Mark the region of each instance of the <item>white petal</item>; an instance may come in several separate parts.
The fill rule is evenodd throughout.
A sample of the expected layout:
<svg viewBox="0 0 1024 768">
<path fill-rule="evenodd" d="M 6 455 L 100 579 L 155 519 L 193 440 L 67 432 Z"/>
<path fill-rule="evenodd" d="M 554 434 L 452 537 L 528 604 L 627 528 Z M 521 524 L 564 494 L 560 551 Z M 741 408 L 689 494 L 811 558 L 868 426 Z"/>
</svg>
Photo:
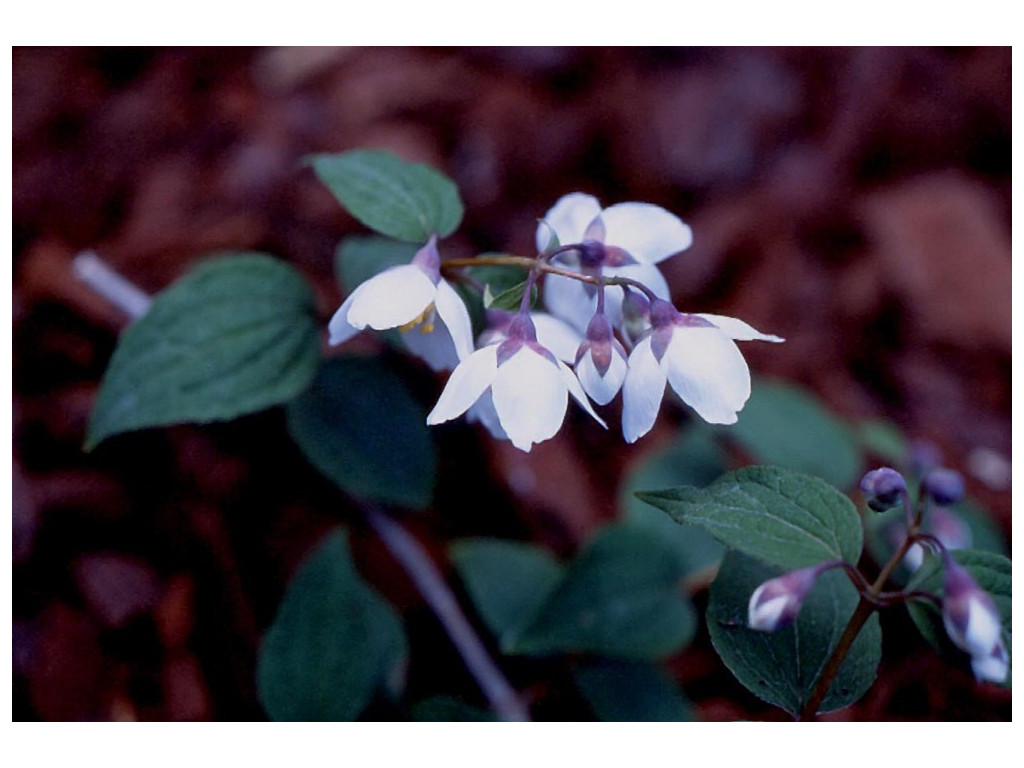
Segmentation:
<svg viewBox="0 0 1024 768">
<path fill-rule="evenodd" d="M 610 365 L 602 378 L 594 363 L 591 350 L 587 349 L 576 366 L 576 371 L 585 392 L 599 405 L 605 405 L 610 402 L 621 389 L 627 370 L 626 360 L 617 352 L 613 352 Z"/>
<path fill-rule="evenodd" d="M 1008 671 L 1008 653 L 1001 638 L 996 646 L 989 653 L 972 657 L 972 669 L 977 680 L 1001 683 L 1005 681 Z"/>
<path fill-rule="evenodd" d="M 445 422 L 459 416 L 471 407 L 491 384 L 495 377 L 497 369 L 497 346 L 492 345 L 476 351 L 458 365 L 449 379 L 436 405 L 427 418 L 427 424 L 433 425 Z"/>
<path fill-rule="evenodd" d="M 601 419 L 593 409 L 579 381 L 571 369 L 563 363 L 559 363 L 559 368 L 564 382 L 569 392 L 581 407 L 603 427 L 607 430 L 607 425 L 603 419 Z"/>
<path fill-rule="evenodd" d="M 379 330 L 397 327 L 413 321 L 424 312 L 434 300 L 435 286 L 424 271 L 415 265 L 407 264 L 388 269 L 363 282 L 353 293 L 347 320 L 353 326 L 361 329 L 367 326 Z"/>
<path fill-rule="evenodd" d="M 985 654 L 991 650 L 1001 637 L 1001 625 L 999 616 L 978 600 L 972 599 L 969 603 L 969 610 L 967 627 L 965 635 L 966 650 L 973 655 L 978 656 Z"/>
<path fill-rule="evenodd" d="M 567 390 L 559 369 L 543 356 L 525 346 L 499 366 L 491 388 L 494 403 L 501 425 L 515 446 L 524 451 L 530 451 L 533 443 L 538 443 L 548 439 L 556 433 L 562 424 L 567 406 Z"/>
<path fill-rule="evenodd" d="M 471 319 L 465 304 L 459 294 L 443 277 L 437 284 L 434 301 L 438 316 L 443 322 L 452 338 L 459 360 L 467 358 L 474 350 Z"/>
<path fill-rule="evenodd" d="M 453 370 L 460 362 L 453 339 L 447 328 L 441 320 L 437 317 L 433 330 L 427 331 L 427 326 L 421 324 L 401 332 L 401 337 L 404 344 L 413 354 L 422 359 L 435 371 Z"/>
<path fill-rule="evenodd" d="M 714 314 L 696 313 L 696 316 L 703 318 L 712 323 L 732 339 L 741 341 L 758 340 L 778 343 L 786 340 L 775 335 L 761 333 L 748 324 L 738 319 Z"/>
<path fill-rule="evenodd" d="M 693 239 L 690 227 L 673 214 L 657 206 L 644 203 L 621 203 L 604 210 L 602 214 L 606 229 L 606 244 L 623 248 L 638 261 L 649 264 L 654 264 L 689 247 Z"/>
<path fill-rule="evenodd" d="M 358 333 L 361 329 L 351 325 L 348 320 L 348 313 L 355 295 L 354 293 L 348 296 L 332 317 L 328 325 L 329 335 L 329 345 L 337 345 L 343 343 Z"/>
<path fill-rule="evenodd" d="M 578 350 L 583 338 L 582 334 L 564 321 L 549 314 L 541 312 L 532 312 L 531 317 L 534 323 L 538 342 L 553 353 L 557 358 L 566 362 L 574 362 Z"/>
<path fill-rule="evenodd" d="M 544 302 L 550 313 L 574 326 L 583 336 L 596 308 L 596 294 L 592 296 L 588 295 L 583 283 L 577 280 L 548 274 L 544 282 Z M 619 302 L 621 305 L 621 289 L 619 289 Z"/>
<path fill-rule="evenodd" d="M 746 363 L 735 344 L 727 335 L 716 328 L 704 327 L 676 327 L 664 357 L 667 364 L 669 382 L 678 395 L 706 421 L 715 424 L 731 424 L 737 420 L 737 414 L 750 396 L 750 374 Z"/>
<path fill-rule="evenodd" d="M 466 417 L 468 422 L 478 422 L 484 425 L 489 432 L 495 439 L 508 440 L 508 436 L 502 427 L 493 403 L 492 393 L 487 389 L 467 412 Z"/>
<path fill-rule="evenodd" d="M 649 336 L 640 341 L 630 354 L 627 371 L 623 387 L 623 411 L 622 418 L 624 438 L 631 444 L 651 430 L 657 418 L 666 383 L 666 374 L 651 350 L 651 340 Z"/>
<path fill-rule="evenodd" d="M 561 245 L 575 244 L 581 242 L 584 232 L 593 219 L 601 214 L 601 205 L 595 197 L 581 193 L 571 193 L 560 198 L 544 217 L 547 226 L 539 225 L 536 234 L 537 251 L 543 252 L 548 244 L 552 229 Z"/>
<path fill-rule="evenodd" d="M 760 598 L 756 590 L 751 599 L 748 620 L 749 628 L 757 630 L 771 632 L 778 628 L 780 621 L 790 599 L 788 595 L 782 594 L 757 605 L 754 598 Z"/>
<path fill-rule="evenodd" d="M 638 264 L 604 269 L 605 275 L 612 277 L 618 276 L 627 277 L 641 282 L 662 299 L 670 300 L 670 293 L 668 284 L 657 266 L 646 264 Z M 622 314 L 621 307 L 623 299 L 623 289 L 617 286 L 607 286 L 605 298 L 606 302 L 606 313 L 613 326 L 620 328 L 622 324 Z"/>
</svg>

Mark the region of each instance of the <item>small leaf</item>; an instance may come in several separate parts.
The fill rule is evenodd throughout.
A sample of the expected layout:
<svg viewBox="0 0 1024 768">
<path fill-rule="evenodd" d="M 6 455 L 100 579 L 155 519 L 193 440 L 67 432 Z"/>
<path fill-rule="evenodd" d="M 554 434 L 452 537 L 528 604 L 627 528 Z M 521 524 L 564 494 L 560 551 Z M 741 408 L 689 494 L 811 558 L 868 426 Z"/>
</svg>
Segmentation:
<svg viewBox="0 0 1024 768">
<path fill-rule="evenodd" d="M 598 720 L 608 722 L 675 722 L 692 721 L 696 719 L 689 703 L 673 680 L 655 663 L 602 659 L 574 666 L 573 677 L 577 687 L 587 700 Z"/>
<path fill-rule="evenodd" d="M 709 429 L 699 426 L 690 426 L 680 432 L 676 438 L 658 449 L 645 455 L 627 469 L 618 497 L 620 514 L 629 524 L 649 530 L 659 536 L 664 543 L 676 551 L 688 575 L 716 566 L 724 552 L 724 547 L 706 531 L 697 526 L 678 524 L 662 512 L 637 498 L 635 493 L 641 489 L 664 488 L 681 485 L 705 487 L 725 472 L 726 456 Z"/>
<path fill-rule="evenodd" d="M 490 722 L 497 721 L 497 717 L 490 711 L 469 705 L 454 697 L 439 695 L 421 701 L 414 705 L 412 710 L 413 720 L 421 722 Z"/>
<path fill-rule="evenodd" d="M 533 545 L 496 539 L 477 538 L 458 541 L 450 549 L 451 558 L 479 614 L 493 634 L 504 644 L 515 631 L 531 620 L 561 577 L 563 569 L 555 559 L 543 549 Z"/>
<path fill-rule="evenodd" d="M 340 242 L 335 254 L 335 275 L 340 285 L 346 293 L 350 293 L 363 282 L 388 268 L 411 262 L 418 249 L 417 245 L 376 236 L 362 236 L 354 235 L 345 238 Z"/>
<path fill-rule="evenodd" d="M 303 276 L 287 264 L 264 254 L 232 254 L 205 261 L 156 297 L 148 312 L 123 332 L 106 373 L 91 416 L 86 446 L 89 450 L 109 436 L 137 429 L 188 422 L 206 422 L 226 420 L 274 406 L 297 396 L 311 381 L 320 358 L 320 331 L 315 315 L 313 295 Z"/>
<path fill-rule="evenodd" d="M 842 421 L 831 414 L 818 400 L 802 389 L 781 383 L 755 382 L 751 397 L 736 423 L 723 432 L 724 437 L 739 443 L 757 463 L 778 465 L 817 476 L 842 489 L 851 488 L 858 479 L 862 466 L 862 459 L 851 429 Z"/>
<path fill-rule="evenodd" d="M 1012 665 L 1012 562 L 1004 556 L 990 552 L 961 548 L 950 553 L 955 561 L 966 569 L 974 578 L 980 587 L 992 596 L 998 608 Z M 939 651 L 954 655 L 964 656 L 946 636 L 940 609 L 930 602 L 915 601 L 907 604 L 910 615 L 924 638 Z M 942 558 L 930 555 L 914 575 L 908 588 L 932 593 L 941 596 L 943 592 L 943 575 Z"/>
<path fill-rule="evenodd" d="M 561 582 L 556 586 L 527 627 L 505 647 L 510 652 L 534 656 L 566 652 L 586 652 L 630 659 L 657 659 L 678 651 L 690 642 L 696 630 L 697 620 L 693 607 L 680 588 L 683 571 L 674 552 L 649 533 L 629 526 L 618 525 L 606 528 L 570 563 Z"/>
<path fill-rule="evenodd" d="M 726 546 L 753 556 L 767 563 L 791 569 L 840 558 L 855 564 L 860 556 L 863 535 L 860 518 L 852 502 L 836 489 L 816 477 L 775 467 L 750 466 L 725 474 L 706 489 L 684 487 L 637 493 L 640 499 L 666 512 L 677 522 L 701 526 Z"/>
<path fill-rule="evenodd" d="M 325 362 L 307 391 L 288 405 L 286 413 L 289 432 L 313 465 L 345 491 L 358 498 L 423 509 L 431 503 L 435 478 L 437 458 L 430 434 L 425 424 L 426 411 L 413 397 L 403 380 L 374 358 L 343 356 Z"/>
<path fill-rule="evenodd" d="M 496 295 L 491 294 L 491 285 L 486 285 L 483 297 L 483 304 L 485 309 L 490 309 L 508 311 L 516 311 L 520 308 L 527 284 L 525 280 Z M 537 297 L 536 283 L 531 288 L 530 308 L 535 305 Z"/>
<path fill-rule="evenodd" d="M 433 234 L 444 237 L 452 233 L 462 220 L 463 207 L 456 185 L 450 179 L 427 165 L 405 162 L 389 152 L 376 150 L 358 150 L 340 154 L 312 156 L 311 161 L 314 172 L 349 212 L 364 225 L 382 234 L 401 240 L 422 244 Z"/>
<path fill-rule="evenodd" d="M 301 565 L 287 589 L 275 619 L 262 642 L 256 676 L 261 701 L 270 718 L 280 721 L 354 721 L 380 690 L 389 687 L 394 679 L 403 674 L 407 653 L 406 641 L 401 621 L 389 604 L 360 578 L 353 565 L 345 530 L 339 528 L 326 537 Z"/>
<path fill-rule="evenodd" d="M 767 566 L 735 551 L 726 555 L 709 595 L 707 622 L 713 646 L 726 665 L 741 683 L 758 697 L 795 715 L 799 715 L 812 694 L 816 682 L 858 603 L 860 597 L 843 572 L 830 571 L 820 575 L 793 625 L 772 634 L 747 628 L 749 597 L 760 584 L 781 574 L 781 570 Z M 818 712 L 829 712 L 849 705 L 861 697 L 874 681 L 881 656 L 881 631 L 876 613 L 869 618 L 851 647 Z"/>
</svg>

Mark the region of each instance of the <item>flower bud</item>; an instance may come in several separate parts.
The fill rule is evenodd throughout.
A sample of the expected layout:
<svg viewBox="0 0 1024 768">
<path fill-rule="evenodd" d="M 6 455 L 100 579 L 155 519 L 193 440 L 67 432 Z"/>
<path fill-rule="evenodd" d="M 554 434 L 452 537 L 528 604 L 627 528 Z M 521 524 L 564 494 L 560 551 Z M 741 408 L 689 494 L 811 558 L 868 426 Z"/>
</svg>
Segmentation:
<svg viewBox="0 0 1024 768">
<path fill-rule="evenodd" d="M 1008 669 L 1008 654 L 1002 638 L 1002 629 L 998 609 L 992 597 L 982 589 L 968 572 L 947 556 L 945 566 L 942 612 L 945 629 L 952 642 L 971 656 L 973 670 L 977 679 L 1001 682 L 1005 679 Z"/>
<path fill-rule="evenodd" d="M 963 499 L 965 492 L 963 478 L 959 473 L 953 470 L 941 468 L 937 468 L 929 471 L 922 480 L 922 489 L 924 493 L 932 498 L 937 504 L 944 505 L 954 504 Z"/>
<path fill-rule="evenodd" d="M 860 483 L 860 488 L 869 507 L 876 512 L 883 512 L 899 503 L 902 497 L 906 492 L 906 484 L 902 475 L 895 470 L 887 467 L 883 467 L 866 473 Z"/>
<path fill-rule="evenodd" d="M 941 454 L 937 446 L 932 442 L 925 440 L 916 440 L 911 444 L 910 455 L 910 461 L 913 472 L 917 477 L 921 477 L 931 470 L 940 466 L 942 459 Z"/>
<path fill-rule="evenodd" d="M 763 583 L 755 590 L 750 599 L 748 609 L 748 624 L 752 629 L 771 632 L 784 628 L 794 621 L 813 586 L 817 577 L 823 569 L 818 565 L 793 571 Z"/>
</svg>

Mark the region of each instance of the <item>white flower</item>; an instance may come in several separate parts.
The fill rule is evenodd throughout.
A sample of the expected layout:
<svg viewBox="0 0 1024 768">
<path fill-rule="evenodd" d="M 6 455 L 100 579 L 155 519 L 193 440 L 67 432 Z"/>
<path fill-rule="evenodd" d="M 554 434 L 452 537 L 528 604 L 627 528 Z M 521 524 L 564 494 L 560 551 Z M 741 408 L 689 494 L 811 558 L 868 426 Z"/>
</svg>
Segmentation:
<svg viewBox="0 0 1024 768">
<path fill-rule="evenodd" d="M 780 337 L 761 333 L 742 321 L 732 318 L 708 314 L 688 315 L 679 313 L 667 302 L 656 300 L 651 305 L 652 331 L 634 347 L 630 355 L 623 391 L 623 432 L 627 442 L 634 442 L 649 431 L 656 420 L 666 383 L 708 423 L 732 424 L 749 397 L 751 387 L 749 370 L 734 340 L 759 340 L 781 343 Z"/>
<path fill-rule="evenodd" d="M 578 377 L 586 393 L 599 405 L 604 405 L 610 402 L 622 387 L 627 371 L 627 359 L 625 350 L 614 336 L 610 322 L 604 313 L 598 312 L 593 316 L 588 327 L 586 337 L 580 346 L 576 356 L 575 369 Z"/>
<path fill-rule="evenodd" d="M 783 628 L 794 621 L 821 571 L 833 564 L 823 564 L 789 572 L 781 576 L 763 583 L 753 592 L 748 605 L 748 624 L 751 629 L 769 632 L 773 632 Z"/>
<path fill-rule="evenodd" d="M 1008 671 L 1008 655 L 1002 636 L 1002 626 L 997 606 L 991 596 L 979 587 L 973 577 L 946 554 L 942 611 L 944 626 L 951 640 L 971 656 L 973 671 L 978 679 L 1002 683 Z"/>
<path fill-rule="evenodd" d="M 533 322 L 539 344 L 550 351 L 556 358 L 567 363 L 574 363 L 581 341 L 581 334 L 567 323 L 549 314 L 541 312 L 531 312 L 530 317 Z M 502 427 L 496 411 L 490 391 L 488 389 L 466 413 L 467 422 L 481 423 L 495 439 L 508 440 L 508 435 Z M 487 314 L 490 326 L 477 340 L 477 346 L 481 348 L 493 344 L 498 344 L 508 339 L 508 330 L 516 315 L 508 312 L 490 310 Z"/>
<path fill-rule="evenodd" d="M 538 251 L 546 251 L 553 232 L 561 246 L 580 244 L 585 247 L 577 250 L 578 267 L 584 274 L 628 277 L 638 280 L 660 297 L 667 299 L 669 295 L 667 283 L 655 264 L 689 247 L 693 241 L 690 228 L 674 215 L 657 206 L 644 203 L 620 203 L 603 210 L 595 197 L 581 193 L 572 193 L 561 198 L 548 212 L 537 228 L 536 239 Z M 595 287 L 572 279 L 549 274 L 545 279 L 544 298 L 549 310 L 584 331 L 596 307 Z M 614 326 L 621 326 L 622 288 L 609 285 L 606 289 L 606 311 Z"/>
<path fill-rule="evenodd" d="M 436 246 L 436 237 L 418 251 L 410 263 L 389 268 L 362 283 L 346 299 L 328 324 L 330 345 L 341 344 L 367 327 L 377 330 L 400 328 L 405 345 L 435 370 L 450 370 L 473 351 L 472 327 L 467 309 L 456 291 L 440 274 L 440 259 Z"/>
<path fill-rule="evenodd" d="M 551 438 L 559 429 L 564 419 L 569 393 L 598 422 L 606 426 L 593 410 L 582 388 L 570 369 L 537 341 L 536 332 L 528 315 L 522 315 L 509 327 L 508 338 L 499 344 L 490 344 L 472 353 L 457 366 L 448 381 L 436 405 L 427 418 L 427 424 L 436 425 L 460 416 L 488 394 L 500 427 L 517 448 L 529 452 L 534 444 Z M 491 408 L 485 404 L 484 412 Z"/>
</svg>

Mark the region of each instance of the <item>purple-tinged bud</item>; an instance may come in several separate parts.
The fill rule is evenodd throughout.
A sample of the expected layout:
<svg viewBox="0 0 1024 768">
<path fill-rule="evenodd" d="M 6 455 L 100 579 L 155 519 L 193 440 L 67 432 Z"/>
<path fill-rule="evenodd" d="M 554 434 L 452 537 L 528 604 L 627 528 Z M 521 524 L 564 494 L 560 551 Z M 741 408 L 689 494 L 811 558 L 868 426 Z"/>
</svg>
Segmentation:
<svg viewBox="0 0 1024 768">
<path fill-rule="evenodd" d="M 929 496 L 938 504 L 944 506 L 954 504 L 962 500 L 965 494 L 964 482 L 962 476 L 956 471 L 943 468 L 937 468 L 929 471 L 922 480 L 922 492 Z"/>
<path fill-rule="evenodd" d="M 625 287 L 622 304 L 623 330 L 630 341 L 635 344 L 650 327 L 650 302 L 643 294 L 638 291 Z"/>
<path fill-rule="evenodd" d="M 940 466 L 942 462 L 942 458 L 941 453 L 935 444 L 926 440 L 915 440 L 910 449 L 910 460 L 912 471 L 917 477 L 921 477 L 931 470 Z"/>
<path fill-rule="evenodd" d="M 942 611 L 944 626 L 952 642 L 971 656 L 973 669 L 977 678 L 1001 683 L 1005 678 L 1008 670 L 1008 656 L 1002 637 L 1001 621 L 997 607 L 991 596 L 982 589 L 968 572 L 947 556 L 945 566 Z"/>
<path fill-rule="evenodd" d="M 755 590 L 750 599 L 748 609 L 748 625 L 755 630 L 774 632 L 791 624 L 797 616 L 817 577 L 824 569 L 821 564 L 793 571 L 763 583 Z"/>
<path fill-rule="evenodd" d="M 581 345 L 577 358 L 577 362 L 589 347 L 594 365 L 601 377 L 605 376 L 611 364 L 613 352 L 612 344 L 613 338 L 613 331 L 612 326 L 604 312 L 598 311 L 589 322 L 584 342 Z"/>
<path fill-rule="evenodd" d="M 899 503 L 906 492 L 906 483 L 902 475 L 892 468 L 882 467 L 865 474 L 860 483 L 860 488 L 869 507 L 876 512 L 883 512 L 893 507 Z"/>
</svg>

